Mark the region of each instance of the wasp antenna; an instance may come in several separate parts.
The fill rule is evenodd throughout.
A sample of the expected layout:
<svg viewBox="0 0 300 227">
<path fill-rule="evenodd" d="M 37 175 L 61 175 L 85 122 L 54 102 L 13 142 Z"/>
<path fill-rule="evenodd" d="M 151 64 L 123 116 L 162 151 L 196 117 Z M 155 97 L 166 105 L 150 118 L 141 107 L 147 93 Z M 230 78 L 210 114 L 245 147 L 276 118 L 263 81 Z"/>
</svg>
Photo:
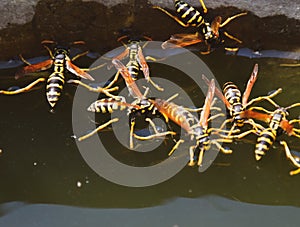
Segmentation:
<svg viewBox="0 0 300 227">
<path fill-rule="evenodd" d="M 70 43 L 70 45 L 79 45 L 77 44 L 81 45 L 85 45 L 86 44 L 85 41 L 78 40 L 80 41 L 75 41 Z"/>
<path fill-rule="evenodd" d="M 43 44 L 56 44 L 58 43 L 52 40 L 44 40 L 40 43 Z"/>
<path fill-rule="evenodd" d="M 150 41 L 154 40 L 153 39 L 147 36 L 143 36 L 146 40 Z"/>
<path fill-rule="evenodd" d="M 128 35 L 125 35 L 120 37 L 116 40 L 119 42 L 126 38 L 128 38 Z"/>
</svg>

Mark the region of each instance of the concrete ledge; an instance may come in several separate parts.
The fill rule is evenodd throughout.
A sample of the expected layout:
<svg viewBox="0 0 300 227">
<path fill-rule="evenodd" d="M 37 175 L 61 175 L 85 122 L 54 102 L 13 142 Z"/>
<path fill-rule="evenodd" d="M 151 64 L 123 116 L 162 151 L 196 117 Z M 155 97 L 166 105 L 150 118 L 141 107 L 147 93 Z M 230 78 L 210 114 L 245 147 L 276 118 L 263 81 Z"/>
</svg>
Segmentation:
<svg viewBox="0 0 300 227">
<path fill-rule="evenodd" d="M 284 15 L 290 18 L 294 18 L 295 19 L 300 20 L 300 1 L 298 0 L 251 0 L 204 0 L 206 6 L 213 9 L 219 7 L 235 7 L 244 11 L 249 11 L 260 17 L 272 16 L 277 15 Z M 174 0 L 149 0 L 152 4 L 170 8 L 173 9 L 174 7 Z M 189 4 L 200 7 L 200 4 L 198 0 L 184 0 Z"/>
<path fill-rule="evenodd" d="M 277 15 L 284 15 L 290 18 L 300 20 L 300 0 L 288 0 L 290 1 L 282 0 L 253 0 L 249 1 L 243 0 L 213 0 L 215 1 L 206 0 L 205 3 L 208 8 L 227 7 L 235 7 L 243 11 L 249 11 L 260 17 L 272 16 Z M 39 0 L 0 0 L 0 29 L 6 28 L 8 25 L 15 24 L 24 24 L 30 22 L 33 18 L 35 11 L 36 6 Z M 138 1 L 132 0 L 95 0 L 92 2 L 97 2 L 102 4 L 108 7 L 112 7 L 121 3 L 130 4 L 139 4 Z M 174 9 L 174 0 L 149 0 L 148 3 Z M 194 6 L 200 6 L 199 0 L 186 0 L 186 2 Z M 91 0 L 82 0 L 82 2 L 91 2 Z M 79 2 L 72 0 L 67 0 L 67 2 Z"/>
<path fill-rule="evenodd" d="M 174 5 L 173 0 L 126 0 L 97 0 L 93 1 L 87 0 L 1 0 L 0 4 L 0 60 L 9 59 L 21 53 L 28 56 L 38 56 L 46 52 L 40 44 L 41 41 L 47 39 L 64 42 L 69 42 L 77 40 L 84 40 L 88 49 L 98 52 L 110 50 L 121 44 L 116 41 L 118 37 L 129 33 L 135 36 L 142 35 L 147 35 L 158 41 L 163 41 L 169 38 L 171 34 L 195 32 L 195 28 L 184 28 L 162 12 L 151 8 L 151 5 L 160 5 L 174 11 Z M 249 1 L 217 0 L 211 1 L 205 0 L 208 9 L 207 18 L 214 18 L 217 14 L 225 18 L 244 11 L 248 11 L 248 15 L 241 17 L 226 25 L 226 30 L 243 41 L 242 46 L 256 50 L 276 49 L 281 50 L 298 51 L 300 33 L 299 28 L 300 20 L 296 20 L 300 15 L 296 13 L 299 9 L 300 0 L 290 0 L 288 4 L 281 0 L 252 0 L 250 5 Z M 193 5 L 201 7 L 198 0 L 185 0 Z M 275 14 L 285 14 L 278 16 L 270 16 Z M 257 15 L 265 16 L 267 17 L 258 17 Z M 249 11 L 252 7 L 253 11 Z"/>
</svg>

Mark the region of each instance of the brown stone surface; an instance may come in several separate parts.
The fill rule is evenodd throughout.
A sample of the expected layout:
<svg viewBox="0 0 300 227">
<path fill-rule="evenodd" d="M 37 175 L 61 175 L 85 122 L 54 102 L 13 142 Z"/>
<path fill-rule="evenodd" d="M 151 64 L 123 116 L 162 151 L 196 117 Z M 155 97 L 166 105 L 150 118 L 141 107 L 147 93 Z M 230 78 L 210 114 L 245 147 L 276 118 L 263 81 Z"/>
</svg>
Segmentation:
<svg viewBox="0 0 300 227">
<path fill-rule="evenodd" d="M 111 4 L 108 6 L 98 3 L 100 1 L 69 1 L 41 0 L 35 5 L 36 1 L 27 1 L 30 6 L 28 9 L 33 9 L 34 13 L 26 12 L 25 2 L 16 6 L 13 1 L 5 6 L 7 12 L 14 7 L 21 7 L 23 4 L 24 14 L 27 21 L 24 25 L 21 22 L 21 11 L 16 9 L 17 15 L 11 19 L 8 27 L 0 30 L 0 47 L 1 49 L 0 60 L 9 59 L 21 53 L 29 57 L 47 53 L 40 44 L 42 40 L 47 39 L 66 42 L 78 40 L 84 40 L 87 44 L 87 48 L 100 53 L 114 48 L 120 45 L 116 40 L 120 35 L 131 33 L 136 36 L 143 35 L 151 36 L 155 40 L 165 40 L 169 38 L 171 34 L 186 32 L 195 32 L 195 28 L 183 28 L 168 16 L 161 12 L 151 8 L 151 3 L 146 3 L 146 1 L 125 1 L 129 4 L 119 4 L 115 5 Z M 265 49 L 269 49 L 290 50 L 294 51 L 299 49 L 300 25 L 300 21 L 283 15 L 273 16 L 269 16 L 261 18 L 255 15 L 258 11 L 254 13 L 249 12 L 248 15 L 237 19 L 226 26 L 226 30 L 243 41 L 243 46 L 256 50 Z M 232 15 L 243 11 L 235 7 L 227 7 L 209 8 L 208 9 L 207 18 L 211 19 L 220 14 L 224 19 Z M 228 5 L 229 1 L 225 1 L 223 5 Z M 2 1 L 2 5 L 7 1 Z M 206 5 L 210 7 L 210 2 Z M 3 19 L 6 16 L 2 14 Z M 200 5 L 198 1 L 196 5 Z M 296 4 L 294 8 L 298 8 Z"/>
</svg>

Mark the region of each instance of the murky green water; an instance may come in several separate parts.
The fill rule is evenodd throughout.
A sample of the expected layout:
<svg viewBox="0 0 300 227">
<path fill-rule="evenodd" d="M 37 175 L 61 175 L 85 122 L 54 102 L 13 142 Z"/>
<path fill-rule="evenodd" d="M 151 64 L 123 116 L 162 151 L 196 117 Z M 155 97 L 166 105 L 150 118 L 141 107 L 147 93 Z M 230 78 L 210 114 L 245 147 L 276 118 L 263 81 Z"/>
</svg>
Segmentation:
<svg viewBox="0 0 300 227">
<path fill-rule="evenodd" d="M 290 177 L 287 173 L 294 167 L 286 160 L 282 146 L 277 143 L 259 163 L 254 160 L 254 143 L 247 141 L 239 141 L 232 145 L 233 155 L 219 154 L 213 165 L 206 172 L 198 173 L 196 168 L 186 167 L 170 180 L 154 186 L 142 188 L 132 188 L 118 185 L 110 182 L 97 175 L 84 161 L 72 137 L 72 98 L 76 88 L 67 84 L 54 114 L 50 113 L 46 100 L 44 86 L 30 92 L 14 96 L 0 96 L 1 109 L 0 136 L 0 145 L 2 152 L 0 159 L 0 171 L 1 187 L 0 200 L 1 226 L 16 226 L 16 220 L 25 220 L 24 226 L 83 226 L 97 226 L 101 225 L 110 226 L 123 225 L 125 221 L 129 226 L 193 226 L 203 222 L 206 226 L 224 225 L 230 227 L 234 223 L 246 224 L 256 219 L 258 225 L 267 225 L 279 220 L 283 223 L 288 220 L 291 226 L 296 226 L 296 219 L 292 219 L 299 211 L 299 176 Z M 288 60 L 271 58 L 251 59 L 245 57 L 225 55 L 222 51 L 216 51 L 209 56 L 199 56 L 209 67 L 221 85 L 227 81 L 233 81 L 243 90 L 255 63 L 259 63 L 259 78 L 253 89 L 251 97 L 259 96 L 279 87 L 283 87 L 283 92 L 276 99 L 283 107 L 300 100 L 299 80 L 299 68 L 280 67 L 279 64 Z M 14 81 L 13 77 L 16 67 L 8 70 L 1 70 L 1 87 L 5 88 L 15 84 L 19 86 L 29 83 L 34 77 L 26 77 L 20 81 Z M 180 83 L 181 79 L 180 71 L 169 73 L 167 68 L 156 64 L 150 64 L 152 71 Z M 127 153 L 127 159 L 133 163 L 144 155 L 160 157 L 157 153 L 152 154 L 143 154 L 135 152 Z M 292 149 L 300 151 L 299 139 L 288 137 L 286 139 Z M 203 94 L 196 95 L 191 91 L 194 84 L 184 81 L 184 87 L 194 97 L 203 100 Z M 291 110 L 291 117 L 298 117 L 299 109 Z M 166 154 L 171 147 L 163 147 L 158 151 Z M 102 133 L 109 138 L 111 132 L 108 130 Z M 113 149 L 115 141 L 111 140 L 108 144 Z"/>
</svg>

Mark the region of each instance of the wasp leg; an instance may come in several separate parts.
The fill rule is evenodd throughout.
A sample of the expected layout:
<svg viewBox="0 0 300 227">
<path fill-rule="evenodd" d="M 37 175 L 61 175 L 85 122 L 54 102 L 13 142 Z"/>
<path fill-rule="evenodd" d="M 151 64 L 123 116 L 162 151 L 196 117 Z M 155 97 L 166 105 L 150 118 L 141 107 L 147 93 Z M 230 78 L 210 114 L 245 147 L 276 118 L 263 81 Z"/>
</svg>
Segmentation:
<svg viewBox="0 0 300 227">
<path fill-rule="evenodd" d="M 144 48 L 148 45 L 149 41 L 152 41 L 152 39 L 148 37 L 150 39 L 143 44 L 142 48 Z"/>
<path fill-rule="evenodd" d="M 284 146 L 285 151 L 286 155 L 287 158 L 290 159 L 293 164 L 297 167 L 298 167 L 298 169 L 290 171 L 289 175 L 290 174 L 291 175 L 295 175 L 299 173 L 300 173 L 300 165 L 299 161 L 297 161 L 295 157 L 291 154 L 290 150 L 286 142 L 284 141 L 280 141 L 280 144 Z"/>
<path fill-rule="evenodd" d="M 155 87 L 158 91 L 164 91 L 164 88 L 161 87 L 157 84 L 149 77 L 148 82 L 150 82 L 154 88 Z"/>
<path fill-rule="evenodd" d="M 230 149 L 226 149 L 223 147 L 222 146 L 219 142 L 220 142 L 224 143 L 222 142 L 228 143 L 232 142 L 232 140 L 222 139 L 214 139 L 216 140 L 212 140 L 211 143 L 215 145 L 216 145 L 216 147 L 220 150 L 221 150 L 222 153 L 227 154 L 231 154 L 233 151 Z"/>
<path fill-rule="evenodd" d="M 180 139 L 180 141 L 179 139 L 168 154 L 170 156 L 173 154 L 176 149 L 178 149 L 179 145 L 182 143 L 184 143 L 184 140 Z"/>
<path fill-rule="evenodd" d="M 203 56 L 204 55 L 210 54 L 211 50 L 211 45 L 209 44 L 207 44 L 207 51 L 202 51 L 200 52 Z"/>
<path fill-rule="evenodd" d="M 118 100 L 122 99 L 123 101 L 123 97 L 121 96 L 117 96 L 110 94 L 110 92 L 118 90 L 118 87 L 108 88 L 110 89 L 100 87 L 94 88 L 84 83 L 79 80 L 75 80 L 71 79 L 72 80 L 68 80 L 67 83 L 72 83 L 80 85 L 86 88 L 90 91 L 95 92 L 102 93 L 108 96 L 109 97 L 113 98 L 117 100 Z"/>
<path fill-rule="evenodd" d="M 167 99 L 166 101 L 169 102 L 174 99 L 180 94 L 178 93 L 175 94 Z"/>
<path fill-rule="evenodd" d="M 255 123 L 253 119 L 248 119 L 243 122 L 246 123 L 247 123 L 251 125 L 255 131 L 259 133 L 260 132 L 265 129 L 264 128 L 264 127 L 259 124 Z"/>
<path fill-rule="evenodd" d="M 135 120 L 131 120 L 130 123 L 130 135 L 129 139 L 130 149 L 133 149 L 134 146 L 133 141 L 133 137 L 134 133 L 132 132 L 134 132 Z"/>
<path fill-rule="evenodd" d="M 159 59 L 149 56 L 145 56 L 145 59 L 149 61 L 157 62 L 162 61 L 166 59 L 166 56 L 165 58 L 161 58 Z"/>
<path fill-rule="evenodd" d="M 26 86 L 26 87 L 15 90 L 14 91 L 10 91 L 0 90 L 0 94 L 11 95 L 13 95 L 29 91 L 31 89 L 37 84 L 41 82 L 43 82 L 47 79 L 43 78 L 38 78 L 38 79 Z"/>
<path fill-rule="evenodd" d="M 297 133 L 300 133 L 300 130 L 298 129 L 293 129 L 293 131 L 292 135 L 298 138 L 300 138 L 300 135 Z"/>
<path fill-rule="evenodd" d="M 207 13 L 207 9 L 205 5 L 203 0 L 199 0 L 201 5 L 203 9 L 203 12 L 206 13 Z"/>
<path fill-rule="evenodd" d="M 149 118 L 146 118 L 145 121 L 149 122 L 150 126 L 152 127 L 155 134 L 148 136 L 142 137 L 144 136 L 139 136 L 135 134 L 134 135 L 135 138 L 142 140 L 149 140 L 155 138 L 164 136 L 169 135 L 176 135 L 176 133 L 172 131 L 168 131 L 164 132 L 161 133 L 157 131 L 155 123 Z"/>
<path fill-rule="evenodd" d="M 149 81 L 157 90 L 161 91 L 165 90 L 162 88 L 153 81 L 150 77 L 149 72 L 149 68 L 146 61 L 145 57 L 143 55 L 142 50 L 139 46 L 138 55 L 138 62 L 141 67 L 141 69 L 143 72 L 144 76 L 148 83 Z"/>
<path fill-rule="evenodd" d="M 222 28 L 223 27 L 236 18 L 242 16 L 247 15 L 247 12 L 242 13 L 238 14 L 237 14 L 228 18 L 221 24 L 220 23 L 220 28 Z"/>
<path fill-rule="evenodd" d="M 135 134 L 133 134 L 136 139 L 143 140 L 150 140 L 156 138 L 163 137 L 167 135 L 176 135 L 176 133 L 172 131 L 166 131 L 168 132 L 164 132 L 156 134 L 155 134 L 148 136 L 139 136 Z"/>
<path fill-rule="evenodd" d="M 230 48 L 232 47 L 225 47 L 224 49 L 227 51 L 235 53 L 240 49 L 238 47 Z"/>
<path fill-rule="evenodd" d="M 88 54 L 89 52 L 90 51 L 87 51 L 80 53 L 75 56 L 70 60 L 73 61 L 74 61 L 79 58 Z"/>
<path fill-rule="evenodd" d="M 300 65 L 300 63 L 296 63 L 294 64 L 280 64 L 280 66 L 289 67 L 299 67 Z"/>
<path fill-rule="evenodd" d="M 242 137 L 238 138 L 239 139 L 245 136 L 252 132 L 253 133 L 257 134 L 264 129 L 263 126 L 260 125 L 256 123 L 251 119 L 249 119 L 244 121 L 244 124 L 249 124 L 254 128 L 251 130 L 244 133 L 246 133 L 245 135 L 241 135 L 241 136 Z M 229 131 L 227 135 L 229 137 L 237 131 L 239 132 L 241 130 L 237 129 L 236 130 L 237 126 L 238 125 L 234 124 L 233 125 Z"/>
<path fill-rule="evenodd" d="M 290 109 L 295 107 L 299 107 L 300 105 L 300 103 L 295 103 L 285 108 L 286 109 Z"/>
<path fill-rule="evenodd" d="M 245 105 L 245 108 L 251 105 L 256 102 L 259 102 L 265 100 L 269 101 L 271 104 L 278 108 L 280 106 L 272 100 L 270 99 L 276 96 L 277 95 L 282 92 L 282 88 L 280 88 L 276 90 L 276 91 L 269 95 L 265 96 L 261 96 L 253 99 Z"/>
<path fill-rule="evenodd" d="M 257 134 L 257 131 L 253 129 L 251 129 L 247 131 L 236 135 L 224 135 L 220 134 L 220 136 L 224 139 L 230 139 L 228 140 L 233 139 L 240 139 L 252 133 L 255 134 Z"/>
<path fill-rule="evenodd" d="M 290 120 L 289 123 L 289 124 L 300 123 L 300 119 L 292 119 L 294 120 Z M 297 130 L 299 130 L 298 128 Z"/>
<path fill-rule="evenodd" d="M 218 128 L 209 128 L 208 130 L 208 134 L 213 133 L 211 134 L 216 134 L 225 133 L 227 136 L 229 133 L 229 132 L 226 128 L 225 130 Z M 232 130 L 232 134 L 234 134 L 240 132 L 240 129 L 234 129 L 236 130 Z"/>
<path fill-rule="evenodd" d="M 300 168 L 298 168 L 298 169 L 290 171 L 290 175 L 292 176 L 293 175 L 299 174 L 300 172 Z"/>
<path fill-rule="evenodd" d="M 220 126 L 220 130 L 221 129 L 225 128 L 228 123 L 232 123 L 233 119 L 231 118 L 227 119 L 222 123 L 222 125 Z"/>
<path fill-rule="evenodd" d="M 82 68 L 80 69 L 86 72 L 91 71 L 93 71 L 99 69 L 106 65 L 108 63 L 103 63 L 103 64 L 90 68 Z"/>
<path fill-rule="evenodd" d="M 190 160 L 188 164 L 190 166 L 194 166 L 195 165 L 194 156 L 194 149 L 197 147 L 195 146 L 191 146 L 189 149 Z M 200 158 L 200 153 L 199 156 Z"/>
<path fill-rule="evenodd" d="M 99 126 L 91 132 L 85 135 L 78 138 L 78 141 L 81 141 L 86 139 L 92 136 L 104 128 L 113 123 L 118 121 L 119 119 L 117 118 L 113 118 L 115 119 L 112 119 L 109 121 Z"/>
<path fill-rule="evenodd" d="M 210 109 L 211 110 L 221 111 L 222 109 L 218 107 L 214 107 L 214 105 L 217 99 L 216 98 L 212 101 Z M 203 111 L 203 107 L 192 109 L 194 108 L 185 108 L 187 107 L 183 108 L 187 110 L 187 111 L 194 112 L 198 112 Z M 218 117 L 222 116 L 220 115 L 218 116 L 216 117 Z"/>
<path fill-rule="evenodd" d="M 155 133 L 155 134 L 148 136 L 139 136 L 135 134 L 133 134 L 136 139 L 143 140 L 148 140 L 156 138 L 163 137 L 167 135 L 176 135 L 176 133 L 172 131 L 161 132 L 161 133 L 157 131 L 156 127 L 154 123 L 150 118 L 146 118 L 145 120 L 149 122 L 149 123 L 153 129 Z"/>
<path fill-rule="evenodd" d="M 179 19 L 178 17 L 174 16 L 170 13 L 164 9 L 158 6 L 152 6 L 152 8 L 157 9 L 163 12 L 169 16 L 182 26 L 184 27 L 188 27 L 191 25 L 187 24 L 186 24 Z"/>
<path fill-rule="evenodd" d="M 86 71 L 91 71 L 101 68 L 108 63 L 104 63 L 100 65 L 92 68 L 82 68 L 80 69 L 84 71 L 88 72 Z M 84 51 L 86 52 L 80 53 L 78 54 L 71 59 L 71 61 L 74 61 L 79 58 L 89 53 L 89 51 Z"/>
<path fill-rule="evenodd" d="M 106 88 L 110 88 L 115 82 L 116 84 L 116 82 L 118 79 L 120 72 L 119 70 L 115 75 L 114 79 L 109 83 L 110 84 L 105 87 Z"/>
<path fill-rule="evenodd" d="M 227 136 L 229 137 L 233 134 L 234 130 L 237 126 L 236 124 L 233 124 L 229 131 Z"/>
<path fill-rule="evenodd" d="M 224 32 L 223 34 L 228 37 L 229 39 L 231 39 L 239 43 L 242 43 L 242 41 L 241 40 L 233 36 L 233 35 L 231 35 L 228 33 L 227 32 Z M 229 51 L 231 51 L 231 49 L 232 49 L 232 51 L 234 50 L 234 51 L 237 51 L 238 50 L 238 48 L 227 48 Z M 234 50 L 234 49 L 237 49 L 237 50 Z"/>
<path fill-rule="evenodd" d="M 200 150 L 197 164 L 199 166 L 202 164 L 204 152 L 204 148 L 200 148 L 202 149 Z"/>
<path fill-rule="evenodd" d="M 220 114 L 217 114 L 213 116 L 211 116 L 211 117 L 207 119 L 207 122 L 211 121 L 219 117 L 220 117 L 224 116 L 222 117 L 226 116 L 222 113 L 218 113 Z"/>
<path fill-rule="evenodd" d="M 272 114 L 274 112 L 270 111 L 269 111 L 265 109 L 262 107 L 252 107 L 248 109 L 251 110 L 259 110 L 264 112 L 268 114 Z"/>
</svg>

